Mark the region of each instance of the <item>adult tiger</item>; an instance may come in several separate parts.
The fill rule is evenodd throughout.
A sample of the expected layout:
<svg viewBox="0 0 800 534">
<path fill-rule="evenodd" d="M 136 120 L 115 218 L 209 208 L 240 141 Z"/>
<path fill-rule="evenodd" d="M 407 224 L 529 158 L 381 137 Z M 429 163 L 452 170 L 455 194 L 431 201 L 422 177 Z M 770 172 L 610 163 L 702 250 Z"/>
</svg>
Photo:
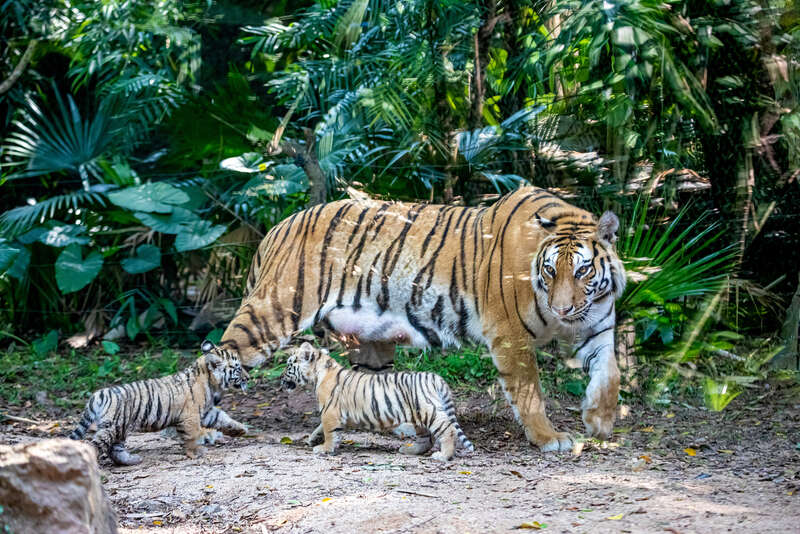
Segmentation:
<svg viewBox="0 0 800 534">
<path fill-rule="evenodd" d="M 324 319 L 337 333 L 358 338 L 363 352 L 382 365 L 393 360 L 395 343 L 419 346 L 454 346 L 463 338 L 483 343 L 489 348 L 505 394 L 529 441 L 546 451 L 570 449 L 571 440 L 567 433 L 556 432 L 546 415 L 533 349 L 557 337 L 573 342 L 577 358 L 591 377 L 583 404 L 583 421 L 590 436 L 609 437 L 614 423 L 620 376 L 614 354 L 615 299 L 624 291 L 625 271 L 613 248 L 619 219 L 608 211 L 597 221 L 590 213 L 572 206 L 545 190 L 526 186 L 507 195 L 490 207 L 479 208 L 348 200 L 316 206 L 295 214 L 272 229 L 260 244 L 248 275 L 245 298 L 222 337 L 220 347 L 238 352 L 245 367 L 259 366 L 272 352 L 288 343 L 294 334 Z"/>
</svg>

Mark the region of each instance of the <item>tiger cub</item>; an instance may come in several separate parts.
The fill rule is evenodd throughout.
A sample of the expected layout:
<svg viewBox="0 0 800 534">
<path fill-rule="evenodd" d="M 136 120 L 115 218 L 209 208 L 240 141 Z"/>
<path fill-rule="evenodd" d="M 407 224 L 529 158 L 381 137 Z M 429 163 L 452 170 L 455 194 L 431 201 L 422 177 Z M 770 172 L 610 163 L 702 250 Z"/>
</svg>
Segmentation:
<svg viewBox="0 0 800 534">
<path fill-rule="evenodd" d="M 324 442 L 313 449 L 315 453 L 334 454 L 341 438 L 339 431 L 344 428 L 355 428 L 373 430 L 391 430 L 407 423 L 414 426 L 416 433 L 415 444 L 399 448 L 400 453 L 419 455 L 426 453 L 438 439 L 441 451 L 432 454 L 433 459 L 445 461 L 453 458 L 457 440 L 463 448 L 474 452 L 474 446 L 465 436 L 457 421 L 449 387 L 441 377 L 432 373 L 415 373 L 405 372 L 385 374 L 373 374 L 346 369 L 332 358 L 325 349 L 316 349 L 306 341 L 298 348 L 292 348 L 281 381 L 283 388 L 292 391 L 300 384 L 314 386 L 321 413 L 321 423 L 308 438 L 307 443 L 312 446 L 324 433 Z"/>
<path fill-rule="evenodd" d="M 201 346 L 203 353 L 189 368 L 169 376 L 105 388 L 93 393 L 87 403 L 80 422 L 69 437 L 76 440 L 83 438 L 92 424 L 98 426 L 92 440 L 99 452 L 107 454 L 118 465 L 135 465 L 143 461 L 139 455 L 129 453 L 125 447 L 125 439 L 131 431 L 157 431 L 174 425 L 183 439 L 187 456 L 193 458 L 205 451 L 200 445 L 207 440 L 212 443 L 217 434 L 213 429 L 217 429 L 230 436 L 243 435 L 247 428 L 214 405 L 220 399 L 220 391 L 232 386 L 239 387 L 244 391 L 249 377 L 236 355 L 224 350 L 211 351 L 217 347 L 207 340 Z"/>
</svg>

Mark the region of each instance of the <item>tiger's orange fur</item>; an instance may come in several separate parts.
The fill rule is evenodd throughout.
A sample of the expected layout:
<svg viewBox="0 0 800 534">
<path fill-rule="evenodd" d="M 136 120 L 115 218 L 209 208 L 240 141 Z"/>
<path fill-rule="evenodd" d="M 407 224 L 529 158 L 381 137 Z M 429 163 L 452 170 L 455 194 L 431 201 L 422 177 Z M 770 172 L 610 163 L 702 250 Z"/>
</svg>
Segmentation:
<svg viewBox="0 0 800 534">
<path fill-rule="evenodd" d="M 541 189 L 525 187 L 507 195 L 490 207 L 480 208 L 348 200 L 319 205 L 295 214 L 272 229 L 260 244 L 247 279 L 246 296 L 222 338 L 220 346 L 239 354 L 245 366 L 256 366 L 306 328 L 323 321 L 336 332 L 358 339 L 363 349 L 370 349 L 380 365 L 393 361 L 395 343 L 422 346 L 454 346 L 465 338 L 488 346 L 507 397 L 529 440 L 546 451 L 571 448 L 569 435 L 555 430 L 546 415 L 533 349 L 557 337 L 573 343 L 577 357 L 591 377 L 583 407 L 583 418 L 588 434 L 605 437 L 612 431 L 620 377 L 614 355 L 614 301 L 624 290 L 624 270 L 613 245 L 619 220 L 608 211 L 600 220 Z"/>
</svg>

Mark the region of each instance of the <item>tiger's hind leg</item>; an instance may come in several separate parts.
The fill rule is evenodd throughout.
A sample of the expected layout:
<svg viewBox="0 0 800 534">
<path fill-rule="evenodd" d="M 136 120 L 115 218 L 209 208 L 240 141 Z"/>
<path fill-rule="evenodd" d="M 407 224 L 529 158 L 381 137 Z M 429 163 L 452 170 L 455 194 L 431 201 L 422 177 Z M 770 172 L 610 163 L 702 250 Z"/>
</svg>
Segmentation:
<svg viewBox="0 0 800 534">
<path fill-rule="evenodd" d="M 131 454 L 126 448 L 124 442 L 117 442 L 112 445 L 110 451 L 109 456 L 116 464 L 121 465 L 130 466 L 140 464 L 142 461 L 142 457 L 136 454 Z"/>
<path fill-rule="evenodd" d="M 433 444 L 431 435 L 429 431 L 423 427 L 415 427 L 416 435 L 414 443 L 401 446 L 398 451 L 403 454 L 414 455 L 423 455 L 431 449 Z"/>
<path fill-rule="evenodd" d="M 443 412 L 438 412 L 431 424 L 431 431 L 434 437 L 440 443 L 440 450 L 431 455 L 432 459 L 440 461 L 448 461 L 454 458 L 457 439 L 457 432 L 455 427 L 451 422 L 448 416 Z"/>
<path fill-rule="evenodd" d="M 330 406 L 321 414 L 324 442 L 314 447 L 313 451 L 317 454 L 335 454 L 336 450 L 341 439 L 339 430 L 340 424 L 340 414 L 338 408 Z"/>
</svg>

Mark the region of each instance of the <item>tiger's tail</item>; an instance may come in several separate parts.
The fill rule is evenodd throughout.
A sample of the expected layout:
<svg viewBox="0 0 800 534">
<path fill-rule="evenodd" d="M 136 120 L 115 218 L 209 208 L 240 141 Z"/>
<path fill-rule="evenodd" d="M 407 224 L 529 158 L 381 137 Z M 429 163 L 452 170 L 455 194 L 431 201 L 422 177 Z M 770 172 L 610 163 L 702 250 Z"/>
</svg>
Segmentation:
<svg viewBox="0 0 800 534">
<path fill-rule="evenodd" d="M 81 440 L 86 434 L 91 425 L 97 421 L 98 415 L 94 408 L 94 395 L 87 403 L 85 410 L 84 410 L 80 421 L 75 429 L 69 434 L 69 438 L 75 440 Z"/>
<path fill-rule="evenodd" d="M 474 446 L 471 441 L 467 438 L 459 424 L 456 417 L 455 409 L 450 390 L 442 378 L 439 388 L 439 393 L 443 408 L 455 430 L 461 447 L 471 452 L 475 450 Z"/>
</svg>

